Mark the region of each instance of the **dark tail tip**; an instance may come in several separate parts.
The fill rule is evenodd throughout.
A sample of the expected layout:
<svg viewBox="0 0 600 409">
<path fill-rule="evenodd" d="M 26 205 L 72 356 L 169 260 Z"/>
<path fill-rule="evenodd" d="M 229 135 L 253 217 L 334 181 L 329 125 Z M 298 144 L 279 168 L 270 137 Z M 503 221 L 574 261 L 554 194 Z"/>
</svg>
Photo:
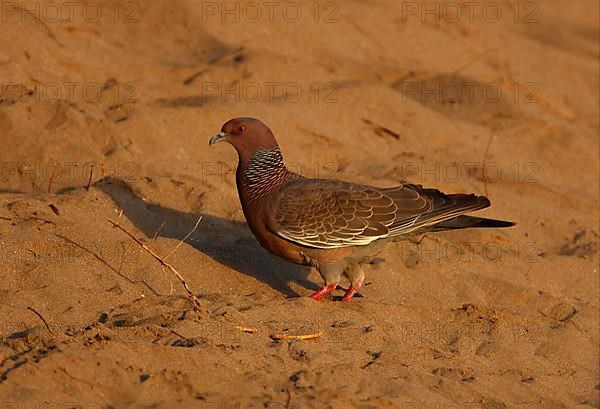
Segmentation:
<svg viewBox="0 0 600 409">
<path fill-rule="evenodd" d="M 516 222 L 500 220 L 490 219 L 482 219 L 480 223 L 473 227 L 493 227 L 498 228 L 507 227 L 511 227 L 516 225 Z"/>
<path fill-rule="evenodd" d="M 475 228 L 502 228 L 516 226 L 515 222 L 500 220 L 462 215 L 455 218 L 436 224 L 434 227 L 445 229 Z"/>
</svg>

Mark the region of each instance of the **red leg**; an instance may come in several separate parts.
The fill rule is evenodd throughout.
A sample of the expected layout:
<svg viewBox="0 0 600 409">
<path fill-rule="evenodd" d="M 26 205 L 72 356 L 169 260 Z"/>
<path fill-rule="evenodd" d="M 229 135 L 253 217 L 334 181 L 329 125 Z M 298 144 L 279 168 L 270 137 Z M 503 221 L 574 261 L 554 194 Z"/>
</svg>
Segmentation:
<svg viewBox="0 0 600 409">
<path fill-rule="evenodd" d="M 328 284 L 330 285 L 326 285 L 319 290 L 312 294 L 310 297 L 317 301 L 334 290 L 338 286 L 335 284 Z"/>
<path fill-rule="evenodd" d="M 343 297 L 342 302 L 349 302 L 356 292 L 359 290 L 363 283 L 365 277 L 361 277 L 351 284 L 351 285 L 348 289 Z"/>
</svg>

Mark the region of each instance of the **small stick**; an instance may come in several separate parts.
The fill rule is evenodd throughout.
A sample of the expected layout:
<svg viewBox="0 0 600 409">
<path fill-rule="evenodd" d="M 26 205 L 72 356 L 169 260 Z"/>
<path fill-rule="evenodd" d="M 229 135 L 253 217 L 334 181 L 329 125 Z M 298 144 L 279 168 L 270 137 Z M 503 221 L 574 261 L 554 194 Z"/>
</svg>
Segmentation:
<svg viewBox="0 0 600 409">
<path fill-rule="evenodd" d="M 173 272 L 180 281 L 184 287 L 188 295 L 192 302 L 195 311 L 201 311 L 200 301 L 197 297 L 191 290 L 185 279 L 183 277 L 172 265 L 168 263 L 161 257 L 138 239 L 131 233 L 116 222 L 110 219 L 107 219 L 114 227 L 120 230 L 130 237 L 134 241 L 147 252 L 155 258 L 162 266 L 166 267 Z"/>
<path fill-rule="evenodd" d="M 292 340 L 308 340 L 317 338 L 321 336 L 322 332 L 320 331 L 315 333 L 303 335 L 297 335 L 277 334 L 273 334 L 269 337 L 275 340 L 287 339 Z"/>
<path fill-rule="evenodd" d="M 56 223 L 50 220 L 34 216 L 32 216 L 25 218 L 21 219 L 21 220 L 23 223 L 28 221 L 35 220 L 41 221 L 44 223 L 41 225 L 48 224 L 56 225 Z"/>
<path fill-rule="evenodd" d="M 48 25 L 33 12 L 29 10 L 28 10 L 22 6 L 15 5 L 13 6 L 21 11 L 21 12 L 31 16 L 37 23 L 43 26 L 46 30 L 50 38 L 51 38 L 55 41 L 60 45 L 62 46 L 63 45 L 56 37 Z"/>
<path fill-rule="evenodd" d="M 172 295 L 174 291 L 174 288 L 172 280 L 169 277 L 170 289 L 169 295 Z M 167 273 L 164 267 L 165 266 L 161 266 L 161 270 L 166 277 Z"/>
<path fill-rule="evenodd" d="M 197 228 L 199 224 L 202 219 L 202 216 L 200 216 L 195 225 L 193 229 L 184 237 L 168 255 L 164 257 L 165 260 L 175 252 L 183 243 Z"/>
<path fill-rule="evenodd" d="M 56 173 L 56 171 L 57 170 L 53 169 L 53 172 L 50 178 L 48 185 L 48 193 L 51 193 L 51 189 L 52 183 Z"/>
<path fill-rule="evenodd" d="M 166 223 L 166 220 L 160 224 L 160 225 L 153 236 L 152 240 L 155 241 L 158 235 L 159 234 Z"/>
<path fill-rule="evenodd" d="M 88 182 L 86 187 L 86 191 L 89 191 L 92 179 L 94 167 L 94 164 L 92 163 L 89 177 Z"/>
<path fill-rule="evenodd" d="M 242 332 L 249 333 L 256 333 L 257 331 L 257 329 L 256 328 L 244 327 L 236 325 L 236 328 Z"/>
<path fill-rule="evenodd" d="M 397 139 L 400 139 L 401 135 L 398 133 L 386 127 L 376 123 L 368 119 L 362 117 L 362 121 L 367 124 L 373 127 L 374 127 L 374 132 L 379 136 L 383 136 L 383 133 L 392 136 Z"/>
<path fill-rule="evenodd" d="M 487 161 L 490 147 L 496 135 L 495 133 L 492 133 L 488 141 L 485 151 L 482 166 L 482 176 L 483 178 L 485 195 L 487 196 L 488 194 L 487 184 L 487 180 L 485 168 Z"/>
<path fill-rule="evenodd" d="M 179 337 L 185 340 L 186 340 L 190 339 L 182 335 L 175 331 L 176 330 L 171 329 L 170 332 Z"/>
<path fill-rule="evenodd" d="M 42 321 L 46 327 L 48 332 L 53 337 L 55 336 L 51 329 L 49 325 L 42 315 L 34 309 L 32 307 L 28 306 L 27 309 L 29 310 L 39 317 Z"/>
</svg>

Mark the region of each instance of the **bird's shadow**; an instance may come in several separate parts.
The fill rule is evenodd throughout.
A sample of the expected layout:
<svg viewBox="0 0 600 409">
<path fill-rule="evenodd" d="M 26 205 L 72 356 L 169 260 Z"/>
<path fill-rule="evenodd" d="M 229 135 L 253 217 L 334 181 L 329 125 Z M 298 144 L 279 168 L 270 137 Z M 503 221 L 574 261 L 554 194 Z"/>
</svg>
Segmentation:
<svg viewBox="0 0 600 409">
<path fill-rule="evenodd" d="M 199 217 L 203 216 L 198 228 L 185 242 L 191 245 L 208 257 L 239 272 L 246 274 L 264 282 L 287 297 L 296 297 L 300 295 L 289 286 L 289 281 L 294 281 L 311 290 L 318 289 L 318 286 L 308 280 L 309 268 L 287 262 L 267 252 L 256 240 L 245 223 L 237 221 L 228 220 L 208 214 L 195 214 L 183 212 L 146 201 L 139 197 L 125 181 L 112 177 L 107 177 L 95 183 L 95 186 L 110 196 L 126 217 L 149 238 L 157 237 L 167 237 L 181 240 L 191 231 Z"/>
</svg>

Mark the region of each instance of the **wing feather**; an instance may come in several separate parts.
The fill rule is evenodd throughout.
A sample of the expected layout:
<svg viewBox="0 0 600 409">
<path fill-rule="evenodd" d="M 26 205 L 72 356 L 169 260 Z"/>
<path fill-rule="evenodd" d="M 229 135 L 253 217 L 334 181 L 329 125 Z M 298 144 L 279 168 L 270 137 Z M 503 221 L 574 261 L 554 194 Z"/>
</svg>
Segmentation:
<svg viewBox="0 0 600 409">
<path fill-rule="evenodd" d="M 482 196 L 460 194 L 448 195 L 434 189 L 426 189 L 419 185 L 406 184 L 391 188 L 383 189 L 334 180 L 323 180 L 299 178 L 290 181 L 285 184 L 269 198 L 266 208 L 267 227 L 276 234 L 292 242 L 305 246 L 326 249 L 369 244 L 377 239 L 409 233 L 455 217 L 460 214 L 489 206 L 489 200 Z"/>
<path fill-rule="evenodd" d="M 290 241 L 309 247 L 324 248 L 334 248 L 368 244 L 375 240 L 386 237 L 390 234 L 390 228 L 405 214 L 415 217 L 414 213 L 401 211 L 398 206 L 408 199 L 412 208 L 419 209 L 427 208 L 427 200 L 402 187 L 391 191 L 392 195 L 387 194 L 386 190 L 334 180 L 296 179 L 281 187 L 270 199 L 267 208 L 267 225 L 271 231 Z"/>
</svg>

